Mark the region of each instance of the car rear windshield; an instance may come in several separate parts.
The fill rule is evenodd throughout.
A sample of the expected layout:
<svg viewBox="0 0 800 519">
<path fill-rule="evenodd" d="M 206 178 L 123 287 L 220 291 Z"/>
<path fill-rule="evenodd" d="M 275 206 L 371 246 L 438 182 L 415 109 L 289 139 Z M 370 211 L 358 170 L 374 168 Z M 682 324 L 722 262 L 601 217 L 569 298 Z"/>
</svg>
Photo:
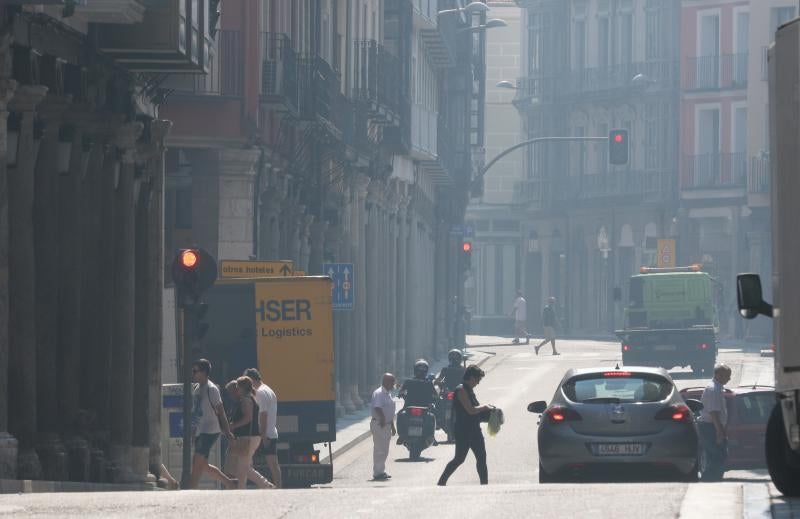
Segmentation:
<svg viewBox="0 0 800 519">
<path fill-rule="evenodd" d="M 654 402 L 662 401 L 669 397 L 674 387 L 671 381 L 661 376 L 656 375 L 615 371 L 586 375 L 579 375 L 568 380 L 563 386 L 564 395 L 571 401 L 579 403 L 621 403 Z"/>
</svg>

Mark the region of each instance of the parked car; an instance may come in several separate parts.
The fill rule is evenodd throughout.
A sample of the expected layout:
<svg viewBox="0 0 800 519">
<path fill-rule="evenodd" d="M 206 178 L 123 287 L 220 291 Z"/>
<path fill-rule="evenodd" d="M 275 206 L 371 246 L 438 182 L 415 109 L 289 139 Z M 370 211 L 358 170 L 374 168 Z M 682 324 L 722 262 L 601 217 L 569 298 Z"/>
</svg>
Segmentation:
<svg viewBox="0 0 800 519">
<path fill-rule="evenodd" d="M 729 450 L 726 468 L 730 469 L 739 468 L 762 468 L 766 466 L 764 447 L 767 423 L 775 403 L 775 391 L 773 386 L 752 385 L 738 387 L 733 390 L 726 388 L 725 392 L 728 414 L 728 438 Z M 704 387 L 691 387 L 680 390 L 681 395 L 685 398 L 700 400 Z"/>
<path fill-rule="evenodd" d="M 538 429 L 539 479 L 541 483 L 562 481 L 584 475 L 612 476 L 627 468 L 649 469 L 652 474 L 669 475 L 678 480 L 696 481 L 698 477 L 698 435 L 693 413 L 703 406 L 695 400 L 682 398 L 666 370 L 659 368 L 618 366 L 611 368 L 571 369 L 566 372 L 549 404 L 543 401 L 530 403 L 528 411 L 542 414 Z"/>
</svg>

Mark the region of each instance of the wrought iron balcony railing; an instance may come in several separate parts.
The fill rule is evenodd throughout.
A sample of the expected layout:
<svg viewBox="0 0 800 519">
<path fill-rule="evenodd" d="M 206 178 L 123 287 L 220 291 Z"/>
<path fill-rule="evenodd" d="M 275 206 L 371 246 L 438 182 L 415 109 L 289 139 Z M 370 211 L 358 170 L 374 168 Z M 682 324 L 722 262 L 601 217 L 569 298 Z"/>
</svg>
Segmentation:
<svg viewBox="0 0 800 519">
<path fill-rule="evenodd" d="M 620 89 L 637 88 L 651 86 L 665 88 L 677 88 L 679 84 L 679 69 L 678 62 L 674 60 L 654 60 L 645 62 L 622 63 L 605 67 L 596 67 L 576 69 L 567 74 L 560 88 L 560 92 L 581 95 L 589 93 L 612 91 Z"/>
<path fill-rule="evenodd" d="M 703 56 L 690 58 L 685 61 L 683 80 L 683 88 L 687 90 L 743 89 L 747 87 L 748 79 L 748 53 L 743 53 L 734 54 Z"/>
<path fill-rule="evenodd" d="M 354 57 L 355 77 L 353 93 L 354 98 L 368 103 L 371 112 L 377 112 L 383 110 L 388 110 L 395 114 L 399 113 L 401 102 L 403 85 L 400 61 L 377 42 L 372 40 L 354 41 Z"/>
<path fill-rule="evenodd" d="M 515 202 L 530 204 L 543 210 L 564 202 L 578 203 L 582 202 L 587 203 L 624 197 L 645 201 L 666 200 L 673 196 L 675 181 L 672 172 L 664 170 L 634 170 L 608 171 L 591 174 L 564 176 L 555 178 L 531 179 L 518 183 Z"/>
<path fill-rule="evenodd" d="M 746 153 L 742 152 L 734 153 L 712 153 L 684 156 L 681 178 L 681 186 L 682 190 L 703 189 L 736 188 L 745 187 L 747 180 L 747 164 Z"/>
<path fill-rule="evenodd" d="M 747 181 L 748 193 L 770 193 L 770 160 L 768 156 L 757 156 L 751 158 Z"/>
<path fill-rule="evenodd" d="M 284 34 L 262 33 L 262 72 L 261 93 L 268 101 L 283 102 L 295 110 L 299 109 L 298 68 L 298 59 L 290 38 Z"/>
<path fill-rule="evenodd" d="M 242 33 L 237 30 L 221 30 L 217 36 L 217 45 L 216 52 L 210 57 L 208 65 L 208 73 L 200 75 L 196 74 L 175 74 L 170 76 L 164 84 L 165 88 L 171 89 L 175 95 L 192 95 L 237 97 L 243 95 L 244 75 L 244 50 Z"/>
</svg>

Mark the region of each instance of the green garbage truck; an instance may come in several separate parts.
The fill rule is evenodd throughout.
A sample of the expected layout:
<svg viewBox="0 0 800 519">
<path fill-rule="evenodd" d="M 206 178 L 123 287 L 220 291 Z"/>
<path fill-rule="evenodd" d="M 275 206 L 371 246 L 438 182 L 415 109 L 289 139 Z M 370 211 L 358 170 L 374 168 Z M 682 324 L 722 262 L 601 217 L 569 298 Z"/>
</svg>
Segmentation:
<svg viewBox="0 0 800 519">
<path fill-rule="evenodd" d="M 717 354 L 718 315 L 715 302 L 716 282 L 699 264 L 686 267 L 660 268 L 642 267 L 640 274 L 632 276 L 629 283 L 629 304 L 624 310 L 624 329 L 615 332 L 621 341 L 622 359 L 625 365 L 653 366 L 667 369 L 690 366 L 696 375 L 712 373 Z"/>
</svg>

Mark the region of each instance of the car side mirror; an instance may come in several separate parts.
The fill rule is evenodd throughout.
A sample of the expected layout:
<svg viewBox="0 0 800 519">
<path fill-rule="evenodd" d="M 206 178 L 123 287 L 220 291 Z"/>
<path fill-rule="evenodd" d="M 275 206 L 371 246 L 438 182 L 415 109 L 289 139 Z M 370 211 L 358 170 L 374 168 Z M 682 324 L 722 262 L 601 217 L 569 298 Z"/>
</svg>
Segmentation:
<svg viewBox="0 0 800 519">
<path fill-rule="evenodd" d="M 544 412 L 547 408 L 547 403 L 543 401 L 535 401 L 537 402 L 530 403 L 527 408 L 528 412 L 540 414 Z"/>
<path fill-rule="evenodd" d="M 764 315 L 768 317 L 772 317 L 773 306 L 763 300 L 761 280 L 758 274 L 739 274 L 737 277 L 737 297 L 739 312 L 742 317 L 746 319 L 753 319 L 759 315 Z"/>
<path fill-rule="evenodd" d="M 690 409 L 693 413 L 697 413 L 701 411 L 704 407 L 701 401 L 694 399 L 685 399 L 686 404 Z"/>
</svg>

